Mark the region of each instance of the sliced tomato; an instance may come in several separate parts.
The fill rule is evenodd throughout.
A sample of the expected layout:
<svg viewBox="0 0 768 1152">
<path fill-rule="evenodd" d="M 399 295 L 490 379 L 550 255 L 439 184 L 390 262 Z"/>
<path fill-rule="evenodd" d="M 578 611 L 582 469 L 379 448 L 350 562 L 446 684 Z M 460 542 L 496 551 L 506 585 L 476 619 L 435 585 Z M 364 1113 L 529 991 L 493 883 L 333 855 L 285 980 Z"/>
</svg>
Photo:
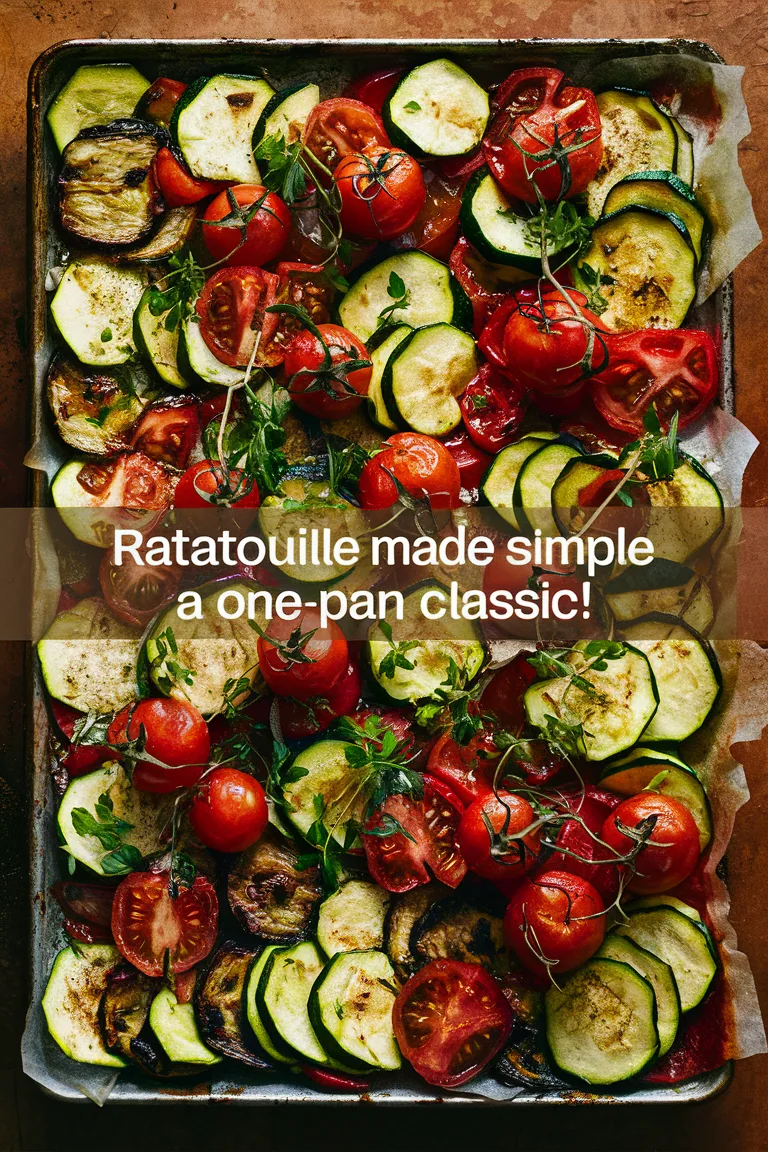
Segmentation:
<svg viewBox="0 0 768 1152">
<path fill-rule="evenodd" d="M 149 976 L 160 977 L 165 973 L 166 955 L 172 972 L 185 973 L 209 954 L 215 941 L 218 925 L 218 903 L 214 887 L 206 878 L 197 875 L 191 887 L 180 887 L 176 898 L 171 897 L 169 872 L 131 873 L 120 883 L 115 894 L 111 922 L 115 942 L 121 954 L 140 971 Z"/>
<path fill-rule="evenodd" d="M 278 316 L 265 310 L 275 302 L 279 282 L 277 276 L 256 267 L 243 266 L 220 269 L 206 283 L 196 305 L 202 336 L 208 348 L 217 359 L 232 367 L 246 367 L 250 362 L 257 338 L 267 347 L 277 329 Z M 261 363 L 257 352 L 255 364 Z"/>
<path fill-rule="evenodd" d="M 402 1053 L 422 1078 L 432 1085 L 445 1088 L 457 1087 L 478 1074 L 498 1052 L 511 1031 L 513 1020 L 512 1010 L 496 980 L 479 965 L 443 959 L 430 962 L 410 978 L 398 995 L 393 1011 L 393 1023 L 396 1037 Z"/>
<path fill-rule="evenodd" d="M 207 197 L 219 193 L 225 185 L 223 182 L 202 180 L 192 176 L 180 158 L 176 156 L 170 148 L 164 147 L 157 152 L 153 162 L 155 179 L 167 207 L 172 208 L 195 204 Z"/>
<path fill-rule="evenodd" d="M 418 249 L 444 261 L 448 260 L 459 237 L 459 217 L 463 186 L 461 181 L 448 179 L 436 167 L 424 166 L 422 170 L 426 198 L 422 207 L 412 224 L 393 241 L 393 247 L 404 249 Z"/>
<path fill-rule="evenodd" d="M 198 405 L 183 398 L 177 398 L 156 404 L 145 410 L 133 435 L 132 447 L 154 460 L 167 464 L 182 472 L 188 467 L 190 455 L 199 435 Z"/>
<path fill-rule="evenodd" d="M 486 363 L 466 388 L 460 399 L 460 405 L 467 433 L 479 448 L 492 455 L 513 442 L 518 436 L 518 431 L 526 413 L 526 406 L 523 401 L 524 392 L 511 386 L 509 381 L 490 365 Z"/>
<path fill-rule="evenodd" d="M 453 790 L 462 805 L 467 805 L 492 790 L 496 763 L 499 753 L 490 733 L 481 732 L 465 746 L 459 745 L 448 732 L 438 737 L 430 752 L 428 763 L 428 772 Z"/>
<path fill-rule="evenodd" d="M 87 504 L 70 511 L 70 515 L 82 518 L 84 529 L 99 539 L 99 546 L 108 548 L 114 540 L 114 529 L 140 529 L 146 533 L 159 523 L 172 502 L 176 479 L 164 466 L 151 460 L 141 452 L 123 453 L 111 461 L 88 462 L 81 467 L 76 478 L 87 499 Z"/>
<path fill-rule="evenodd" d="M 112 612 L 120 619 L 135 626 L 144 627 L 158 612 L 171 603 L 179 589 L 182 572 L 177 565 L 157 565 L 139 564 L 130 554 L 121 558 L 121 564 L 115 564 L 114 547 L 104 554 L 99 570 L 99 578 L 102 594 Z M 146 556 L 146 543 L 142 542 L 138 549 L 141 556 Z"/>
<path fill-rule="evenodd" d="M 279 262 L 275 270 L 279 281 L 276 298 L 276 304 L 288 304 L 303 308 L 315 325 L 320 326 L 330 322 L 336 291 L 324 265 L 295 262 Z M 279 314 L 277 327 L 271 339 L 260 348 L 264 367 L 278 367 L 285 359 L 287 348 L 293 338 L 303 328 L 299 320 L 287 314 Z"/>
<path fill-rule="evenodd" d="M 462 808 L 455 794 L 440 781 L 428 775 L 424 777 L 424 797 L 420 800 L 401 795 L 390 797 L 367 827 L 375 828 L 382 814 L 397 820 L 409 835 L 398 832 L 385 836 L 362 834 L 369 869 L 374 880 L 389 892 L 406 892 L 434 878 L 453 888 L 461 882 L 467 870 L 457 845 L 457 834 Z"/>
<path fill-rule="evenodd" d="M 478 489 L 483 476 L 494 457 L 480 450 L 464 428 L 460 426 L 459 430 L 443 441 L 445 447 L 453 457 L 459 469 L 461 484 L 462 488 L 472 492 Z"/>
<path fill-rule="evenodd" d="M 321 101 L 311 112 L 306 122 L 302 137 L 305 148 L 318 162 L 318 180 L 323 183 L 329 183 L 333 172 L 342 158 L 372 145 L 389 145 L 389 140 L 380 116 L 367 105 L 357 100 L 340 97 Z"/>
<path fill-rule="evenodd" d="M 381 116 L 385 101 L 400 79 L 405 73 L 404 68 L 390 68 L 372 72 L 368 72 L 354 78 L 346 87 L 343 92 L 343 97 L 365 104 Z"/>
<path fill-rule="evenodd" d="M 698 418 L 716 397 L 719 379 L 717 352 L 711 335 L 701 330 L 648 330 L 607 337 L 609 362 L 592 383 L 593 398 L 598 411 L 610 426 L 624 433 L 640 436 L 644 433 L 643 418 L 651 405 L 655 406 L 662 427 L 666 430 L 676 412 L 678 417 L 678 426 L 681 430 Z"/>
</svg>

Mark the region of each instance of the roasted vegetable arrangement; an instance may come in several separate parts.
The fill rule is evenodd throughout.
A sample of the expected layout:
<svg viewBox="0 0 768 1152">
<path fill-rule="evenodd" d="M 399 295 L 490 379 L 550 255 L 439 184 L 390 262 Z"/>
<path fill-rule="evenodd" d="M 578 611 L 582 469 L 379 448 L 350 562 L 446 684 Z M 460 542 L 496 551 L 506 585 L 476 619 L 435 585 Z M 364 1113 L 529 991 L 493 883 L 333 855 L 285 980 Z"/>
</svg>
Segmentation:
<svg viewBox="0 0 768 1152">
<path fill-rule="evenodd" d="M 231 75 L 148 81 L 130 65 L 81 66 L 48 111 L 61 158 L 57 197 L 63 245 L 49 309 L 60 340 L 47 380 L 52 419 L 74 454 L 52 480 L 51 497 L 74 541 L 58 614 L 36 649 L 49 699 L 63 877 L 54 887 L 70 942 L 55 958 L 43 1004 L 51 1036 L 72 1059 L 166 1078 L 207 1075 L 224 1060 L 305 1075 L 319 1088 L 364 1092 L 371 1076 L 410 1066 L 432 1086 L 455 1089 L 485 1069 L 523 1087 L 604 1086 L 682 1066 L 692 1022 L 714 1017 L 721 967 L 706 915 L 702 875 L 713 831 L 709 800 L 684 744 L 716 708 L 722 679 L 712 646 L 711 549 L 724 529 L 723 501 L 711 475 L 679 446 L 678 432 L 702 416 L 718 392 L 718 354 L 708 333 L 685 327 L 711 226 L 695 192 L 692 141 L 670 113 L 642 91 L 590 92 L 551 67 L 517 69 L 489 92 L 450 59 L 360 77 L 326 100 L 313 81 L 276 92 L 263 77 Z M 511 534 L 576 537 L 608 531 L 618 510 L 655 543 L 651 568 L 616 567 L 595 585 L 592 622 L 564 643 L 521 620 L 526 649 L 500 668 L 492 662 L 492 637 L 475 621 L 426 638 L 413 587 L 402 618 L 381 619 L 358 644 L 308 602 L 320 583 L 370 587 L 381 577 L 368 565 L 238 564 L 227 585 L 243 593 L 286 584 L 305 593 L 296 619 L 222 619 L 214 613 L 220 570 L 201 589 L 202 619 L 181 620 L 175 606 L 191 578 L 181 562 L 151 568 L 114 558 L 115 527 L 165 529 L 222 511 L 269 534 L 299 516 L 316 526 L 341 515 L 350 535 L 365 535 L 364 512 L 457 517 L 474 504 L 500 548 L 483 575 L 483 591 L 582 587 L 576 565 L 509 569 L 501 549 Z"/>
</svg>

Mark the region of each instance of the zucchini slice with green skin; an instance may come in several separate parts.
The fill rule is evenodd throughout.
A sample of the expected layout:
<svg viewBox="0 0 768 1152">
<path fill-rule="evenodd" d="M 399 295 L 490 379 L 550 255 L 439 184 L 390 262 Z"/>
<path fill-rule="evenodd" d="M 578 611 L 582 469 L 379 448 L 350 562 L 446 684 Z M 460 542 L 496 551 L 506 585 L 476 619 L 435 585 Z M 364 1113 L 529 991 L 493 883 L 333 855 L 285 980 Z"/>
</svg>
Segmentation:
<svg viewBox="0 0 768 1152">
<path fill-rule="evenodd" d="M 114 617 L 101 598 L 90 597 L 59 613 L 37 644 L 37 651 L 46 688 L 52 697 L 82 712 L 96 711 L 101 714 L 118 710 L 134 699 L 136 670 L 140 647 L 140 632 Z"/>
<path fill-rule="evenodd" d="M 384 103 L 383 118 L 392 142 L 408 150 L 435 156 L 453 156 L 466 154 L 479 145 L 485 132 L 490 112 L 488 95 L 462 67 L 447 59 L 441 58 L 415 67 L 403 77 Z"/>
<path fill-rule="evenodd" d="M 623 628 L 623 636 L 645 654 L 652 668 L 659 695 L 659 708 L 643 734 L 644 739 L 650 742 L 679 742 L 685 740 L 704 724 L 719 697 L 722 681 L 718 661 L 710 644 L 692 633 L 679 619 L 658 614 L 647 617 Z"/>
<path fill-rule="evenodd" d="M 149 1025 L 161 1046 L 171 1061 L 180 1063 L 209 1066 L 220 1063 L 223 1057 L 205 1045 L 199 1031 L 192 1003 L 180 1003 L 170 988 L 163 988 L 152 1001 L 149 1016 Z"/>
<path fill-rule="evenodd" d="M 612 934 L 607 936 L 596 954 L 596 958 L 604 958 L 627 964 L 651 984 L 655 995 L 657 1011 L 657 1026 L 659 1038 L 659 1057 L 663 1056 L 672 1046 L 677 1035 L 680 1017 L 680 1001 L 673 973 L 669 966 L 651 953 L 641 948 L 628 938 Z"/>
<path fill-rule="evenodd" d="M 355 569 L 358 561 L 342 564 L 331 558 L 328 564 L 321 557 L 318 563 L 300 563 L 296 557 L 290 563 L 290 541 L 299 539 L 299 531 L 316 529 L 321 539 L 323 530 L 328 530 L 335 541 L 345 536 L 357 539 L 363 538 L 367 527 L 363 514 L 348 500 L 331 490 L 328 479 L 315 479 L 316 471 L 294 468 L 281 482 L 279 495 L 266 496 L 259 508 L 259 523 L 263 533 L 275 539 L 277 552 L 289 561 L 277 566 L 286 578 L 312 585 L 325 585 L 349 574 Z"/>
<path fill-rule="evenodd" d="M 644 732 L 657 709 L 658 697 L 654 676 L 646 656 L 636 648 L 626 644 L 624 654 L 618 658 L 605 661 L 606 669 L 600 672 L 595 666 L 585 667 L 585 659 L 582 653 L 588 642 L 579 640 L 567 658 L 576 673 L 595 687 L 595 693 L 584 691 L 567 676 L 536 682 L 527 689 L 524 698 L 526 714 L 530 723 L 546 732 L 546 716 L 554 717 L 570 724 L 582 724 L 586 757 L 590 761 L 606 760 L 634 746 Z"/>
<path fill-rule="evenodd" d="M 133 321 L 133 333 L 134 343 L 139 354 L 146 359 L 163 382 L 179 389 L 186 389 L 194 380 L 183 378 L 178 368 L 179 327 L 168 329 L 166 325 L 167 312 L 155 316 L 148 307 L 152 292 L 149 287 L 141 297 Z"/>
<path fill-rule="evenodd" d="M 399 427 L 435 437 L 444 437 L 460 424 L 462 416 L 458 400 L 477 372 L 479 365 L 474 338 L 466 332 L 445 322 L 418 328 L 403 339 L 389 356 L 381 380 L 381 393 L 389 416 Z"/>
<path fill-rule="evenodd" d="M 699 553 L 717 537 L 724 527 L 725 517 L 722 496 L 715 482 L 701 464 L 693 458 L 682 453 L 682 460 L 670 478 L 647 484 L 646 489 L 652 509 L 651 518 L 647 534 L 653 543 L 655 556 L 683 564 Z"/>
<path fill-rule="evenodd" d="M 545 994 L 546 1035 L 550 1050 L 557 1066 L 567 1073 L 591 1084 L 608 1085 L 626 1080 L 641 1073 L 658 1056 L 659 1046 L 656 1000 L 652 985 L 628 964 L 611 959 L 594 958 L 566 978 L 561 988 L 552 985 Z"/>
<path fill-rule="evenodd" d="M 519 215 L 487 169 L 482 169 L 471 176 L 463 195 L 460 215 L 461 227 L 466 238 L 483 257 L 493 263 L 513 266 L 534 276 L 541 275 L 540 241 L 529 234 L 528 227 L 532 216 Z M 547 250 L 551 262 L 556 256 L 558 264 L 566 263 L 578 250 L 575 244 L 560 246 L 550 244 Z"/>
<path fill-rule="evenodd" d="M 647 93 L 621 89 L 611 89 L 596 96 L 602 127 L 603 155 L 597 174 L 587 188 L 587 212 L 596 219 L 600 216 L 609 190 L 624 177 L 636 172 L 655 170 L 675 171 L 678 148 L 678 138 L 672 119 L 658 107 Z"/>
<path fill-rule="evenodd" d="M 383 398 L 381 384 L 383 374 L 390 356 L 399 345 L 411 334 L 412 330 L 409 325 L 397 325 L 386 337 L 383 341 L 368 353 L 372 363 L 367 399 L 369 416 L 373 422 L 388 431 L 398 431 L 398 425 L 390 416 Z"/>
<path fill-rule="evenodd" d="M 634 173 L 625 177 L 611 188 L 606 198 L 603 213 L 605 217 L 617 210 L 633 206 L 650 208 L 658 211 L 675 213 L 684 222 L 688 230 L 698 262 L 702 260 L 702 253 L 706 250 L 711 230 L 709 220 L 690 186 L 674 173 L 667 171 L 649 171 Z"/>
<path fill-rule="evenodd" d="M 636 911 L 630 917 L 628 923 L 617 925 L 613 931 L 620 936 L 625 936 L 669 965 L 674 975 L 680 999 L 681 1011 L 685 1013 L 696 1007 L 705 997 L 717 972 L 718 965 L 708 939 L 700 924 L 671 906 L 663 906 Z"/>
<path fill-rule="evenodd" d="M 330 958 L 340 953 L 381 949 L 383 943 L 385 918 L 391 901 L 391 895 L 376 884 L 369 881 L 351 879 L 344 883 L 320 905 L 317 928 L 317 941 L 324 954 Z"/>
<path fill-rule="evenodd" d="M 260 981 L 265 968 L 273 953 L 280 950 L 278 944 L 268 944 L 264 949 L 251 968 L 245 993 L 245 1008 L 248 1022 L 260 1046 L 271 1060 L 279 1064 L 293 1064 L 296 1058 L 295 1053 L 286 1054 L 285 1050 L 279 1049 L 273 1044 L 270 1034 L 265 1027 L 258 1010 L 257 993 Z"/>
<path fill-rule="evenodd" d="M 168 258 L 182 248 L 189 242 L 194 232 L 199 210 L 196 204 L 171 208 L 166 211 L 156 232 L 142 245 L 127 249 L 115 255 L 114 259 L 119 264 L 143 264 L 152 265 Z"/>
<path fill-rule="evenodd" d="M 553 491 L 556 481 L 569 462 L 582 454 L 578 449 L 569 444 L 554 442 L 543 444 L 523 462 L 516 480 L 513 497 L 513 503 L 521 529 L 532 535 L 537 528 L 541 530 L 543 536 L 555 537 L 560 533 L 553 514 Z"/>
<path fill-rule="evenodd" d="M 634 331 L 645 328 L 678 328 L 682 326 L 696 293 L 696 254 L 694 245 L 684 221 L 673 212 L 663 212 L 644 207 L 629 206 L 602 217 L 594 227 L 589 247 L 579 256 L 578 266 L 587 265 L 599 275 L 610 278 L 597 289 L 607 304 L 601 315 L 601 324 L 611 332 Z"/>
<path fill-rule="evenodd" d="M 393 272 L 405 285 L 406 303 L 389 316 L 391 321 L 415 328 L 438 323 L 452 324 L 470 331 L 472 326 L 472 309 L 468 298 L 445 264 L 420 251 L 408 251 L 391 256 L 362 273 L 339 303 L 340 323 L 365 343 L 377 331 L 380 314 L 395 302 L 388 289 Z"/>
<path fill-rule="evenodd" d="M 691 187 L 694 183 L 694 154 L 693 139 L 676 118 L 671 118 L 673 127 L 677 136 L 678 144 L 677 158 L 675 164 L 675 173 Z"/>
<path fill-rule="evenodd" d="M 309 1014 L 314 1030 L 324 1049 L 341 1062 L 353 1062 L 372 1069 L 395 1071 L 401 1067 L 402 1062 L 392 1023 L 392 1012 L 399 988 L 392 965 L 384 952 L 375 949 L 341 953 L 331 959 L 313 985 L 309 999 Z"/>
<path fill-rule="evenodd" d="M 274 89 L 264 80 L 258 77 L 229 74 L 219 74 L 212 77 L 203 77 L 189 85 L 177 103 L 171 119 L 170 130 L 193 176 L 208 180 L 221 180 L 239 183 L 260 184 L 260 173 L 252 154 L 253 134 L 262 112 L 274 93 Z"/>
<path fill-rule="evenodd" d="M 447 684 L 451 661 L 457 665 L 466 684 L 470 683 L 479 673 L 485 660 L 486 650 L 482 633 L 474 622 L 463 620 L 455 621 L 445 617 L 434 621 L 426 618 L 421 611 L 422 597 L 429 596 L 427 606 L 433 611 L 439 603 L 447 604 L 448 590 L 436 581 L 425 581 L 405 591 L 403 595 L 403 620 L 394 618 L 385 622 L 391 626 L 392 644 L 379 623 L 374 623 L 368 632 L 367 657 L 373 679 L 388 697 L 396 701 L 414 703 L 428 698 Z M 412 668 L 392 667 L 387 658 L 394 652 L 393 645 L 410 644 L 405 654 Z M 439 602 L 436 595 L 439 591 L 444 600 Z"/>
<path fill-rule="evenodd" d="M 127 449 L 130 444 L 130 433 L 147 405 L 157 394 L 157 388 L 151 385 L 147 372 L 130 370 L 130 388 L 126 387 L 121 375 L 107 371 L 92 370 L 65 356 L 56 356 L 50 366 L 47 378 L 47 393 L 49 405 L 59 433 L 66 444 L 80 452 L 98 456 L 107 456 Z"/>
<path fill-rule="evenodd" d="M 218 948 L 203 977 L 196 982 L 194 993 L 195 1013 L 202 1039 L 209 1048 L 223 1056 L 229 1056 L 252 1067 L 264 1068 L 269 1066 L 252 1042 L 252 1033 L 246 1018 L 245 991 L 250 971 L 256 955 L 256 950 L 233 942 L 225 942 Z"/>
<path fill-rule="evenodd" d="M 300 752 L 292 762 L 290 776 L 298 776 L 300 769 L 304 774 L 284 785 L 283 794 L 286 805 L 286 815 L 295 828 L 302 836 L 306 836 L 312 826 L 321 816 L 325 827 L 339 845 L 344 845 L 348 823 L 361 824 L 365 800 L 362 794 L 354 800 L 355 785 L 354 778 L 355 770 L 351 768 L 347 753 L 353 746 L 345 741 L 335 740 L 319 740 Z M 315 797 L 322 798 L 322 812 L 319 803 Z"/>
<path fill-rule="evenodd" d="M 625 906 L 626 913 L 630 915 L 636 911 L 662 907 L 670 907 L 703 926 L 703 920 L 698 910 L 675 897 L 667 894 L 657 894 L 652 896 L 638 897 Z"/>
<path fill-rule="evenodd" d="M 299 850 L 292 840 L 270 826 L 255 844 L 238 855 L 228 877 L 227 892 L 229 906 L 245 932 L 276 944 L 292 944 L 306 938 L 314 927 L 318 907 L 323 895 L 317 866 L 298 869 Z"/>
<path fill-rule="evenodd" d="M 130 777 L 119 763 L 111 761 L 100 768 L 71 780 L 60 803 L 57 815 L 57 828 L 61 847 L 75 860 L 101 876 L 119 874 L 127 869 L 109 865 L 113 849 L 107 848 L 97 836 L 89 834 L 83 821 L 101 823 L 98 807 L 105 795 L 111 804 L 113 816 L 131 826 L 119 834 L 121 843 L 135 848 L 145 857 L 157 851 L 164 828 L 172 814 L 172 803 L 162 796 L 133 788 Z M 79 809 L 85 810 L 86 816 L 77 815 Z"/>
<path fill-rule="evenodd" d="M 514 490 L 521 467 L 530 456 L 541 448 L 543 440 L 556 440 L 556 433 L 530 433 L 522 439 L 504 448 L 493 460 L 486 471 L 480 485 L 480 494 L 505 522 L 520 531 L 520 527 L 514 504 Z"/>
<path fill-rule="evenodd" d="M 600 779 L 601 787 L 626 797 L 631 797 L 644 790 L 655 779 L 654 791 L 670 796 L 679 801 L 689 810 L 697 825 L 700 841 L 700 852 L 704 852 L 712 837 L 712 818 L 707 794 L 695 770 L 683 761 L 668 752 L 652 748 L 636 747 L 627 755 L 605 766 Z"/>
<path fill-rule="evenodd" d="M 636 621 L 649 614 L 660 614 L 679 617 L 685 624 L 700 634 L 706 634 L 714 620 L 714 609 L 709 584 L 700 576 L 694 573 L 685 582 L 674 586 L 629 589 L 619 592 L 612 591 L 613 580 L 605 587 L 606 601 L 616 621 L 620 626 Z"/>
<path fill-rule="evenodd" d="M 133 340 L 133 316 L 146 286 L 146 275 L 137 269 L 118 267 L 105 261 L 91 258 L 74 261 L 67 266 L 50 304 L 51 313 L 61 336 L 81 363 L 96 366 L 108 366 L 125 363 L 132 358 L 136 350 Z"/>
<path fill-rule="evenodd" d="M 551 501 L 553 517 L 559 532 L 565 535 L 574 535 L 578 533 L 595 509 L 584 508 L 580 505 L 579 494 L 603 473 L 617 469 L 617 458 L 609 453 L 602 452 L 583 456 L 575 455 L 567 461 L 552 486 Z"/>
<path fill-rule="evenodd" d="M 223 363 L 216 358 L 205 343 L 197 319 L 193 315 L 181 324 L 177 350 L 177 369 L 182 379 L 200 380 L 205 383 L 228 387 L 241 382 L 245 374 L 242 369 L 237 369 Z"/>
<path fill-rule="evenodd" d="M 126 64 L 81 65 L 59 93 L 49 108 L 47 119 L 60 152 L 83 130 L 96 125 L 108 124 L 116 119 L 133 116 L 137 103 L 151 84 L 134 66 Z"/>
<path fill-rule="evenodd" d="M 299 139 L 310 112 L 320 100 L 320 92 L 318 84 L 310 83 L 296 85 L 279 90 L 269 100 L 262 111 L 253 133 L 252 144 L 254 151 L 263 140 L 268 137 L 282 138 L 290 145 Z"/>
<path fill-rule="evenodd" d="M 64 948 L 56 956 L 42 1000 L 42 1006 L 50 1034 L 64 1053 L 78 1062 L 116 1068 L 126 1067 L 127 1061 L 119 1055 L 107 1049 L 99 1026 L 99 1006 L 107 985 L 109 974 L 122 960 L 117 948 L 110 944 L 88 944 L 78 942 L 76 951 L 73 947 Z"/>
</svg>

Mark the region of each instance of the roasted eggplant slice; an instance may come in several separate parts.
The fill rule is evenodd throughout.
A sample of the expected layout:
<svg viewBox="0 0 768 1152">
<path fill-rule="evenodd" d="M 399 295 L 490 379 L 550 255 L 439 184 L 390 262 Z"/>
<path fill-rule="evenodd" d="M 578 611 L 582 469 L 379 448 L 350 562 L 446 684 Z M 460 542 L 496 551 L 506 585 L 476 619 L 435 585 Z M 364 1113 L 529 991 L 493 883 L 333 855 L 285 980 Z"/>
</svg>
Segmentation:
<svg viewBox="0 0 768 1152">
<path fill-rule="evenodd" d="M 506 957 L 504 943 L 502 918 L 460 895 L 454 894 L 431 905 L 413 925 L 410 936 L 410 949 L 418 967 L 434 959 L 446 959 L 479 964 L 494 972 L 504 970 Z"/>
<path fill-rule="evenodd" d="M 394 898 L 390 906 L 385 923 L 384 938 L 386 951 L 400 980 L 405 981 L 420 965 L 411 951 L 411 933 L 414 926 L 433 904 L 450 894 L 452 889 L 437 883 L 431 883 L 417 888 Z"/>
<path fill-rule="evenodd" d="M 155 1037 L 148 1021 L 151 1004 L 163 981 L 145 976 L 129 965 L 116 968 L 108 979 L 107 987 L 100 1002 L 99 1017 L 102 1033 L 107 1047 L 151 1075 L 162 1078 L 187 1076 L 199 1073 L 199 1067 L 171 1062 Z"/>
<path fill-rule="evenodd" d="M 182 248 L 190 239 L 194 231 L 198 215 L 197 206 L 180 206 L 168 210 L 163 217 L 156 232 L 144 244 L 120 252 L 115 257 L 118 264 L 153 264 L 166 259 Z"/>
<path fill-rule="evenodd" d="M 106 456 L 125 450 L 130 445 L 131 431 L 155 393 L 152 389 L 147 375 L 140 370 L 123 366 L 116 371 L 99 371 L 58 355 L 49 367 L 47 387 L 49 404 L 59 432 L 64 442 L 79 451 L 93 455 Z"/>
<path fill-rule="evenodd" d="M 244 998 L 245 987 L 251 966 L 258 953 L 257 949 L 226 941 L 218 949 L 202 981 L 198 981 L 195 991 L 195 1006 L 199 1028 L 205 1044 L 214 1051 L 257 1068 L 267 1068 L 271 1066 L 252 1040 L 253 1034 L 247 1019 Z"/>
<path fill-rule="evenodd" d="M 504 994 L 513 1009 L 514 1023 L 509 1037 L 497 1061 L 494 1071 L 497 1078 L 505 1084 L 530 1088 L 543 1093 L 572 1087 L 551 1064 L 545 1038 L 543 993 L 539 990 L 530 988 L 518 971 L 512 970 L 501 978 Z"/>
<path fill-rule="evenodd" d="M 135 244 L 149 235 L 156 217 L 163 211 L 164 203 L 152 176 L 151 164 L 161 143 L 152 127 L 140 121 L 123 120 L 84 130 L 65 148 L 62 159 L 63 164 L 59 179 L 59 203 L 61 224 L 64 229 L 81 240 L 107 246 Z"/>
<path fill-rule="evenodd" d="M 301 871 L 297 869 L 298 851 L 292 843 L 270 829 L 251 849 L 242 853 L 228 879 L 228 897 L 232 911 L 247 932 L 273 943 L 290 943 L 305 939 L 313 928 L 319 903 L 323 895 L 317 867 L 310 867 Z"/>
</svg>

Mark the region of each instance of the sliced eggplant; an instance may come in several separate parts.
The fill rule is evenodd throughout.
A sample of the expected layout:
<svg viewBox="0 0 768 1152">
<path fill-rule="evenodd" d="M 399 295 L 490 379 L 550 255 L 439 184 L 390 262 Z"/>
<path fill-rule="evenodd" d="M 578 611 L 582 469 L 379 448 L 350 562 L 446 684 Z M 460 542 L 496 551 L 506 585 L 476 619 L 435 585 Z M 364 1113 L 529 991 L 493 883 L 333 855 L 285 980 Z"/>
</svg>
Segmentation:
<svg viewBox="0 0 768 1152">
<path fill-rule="evenodd" d="M 390 906 L 385 923 L 384 937 L 385 949 L 400 980 L 405 982 L 419 966 L 411 950 L 410 942 L 412 929 L 416 923 L 436 901 L 449 894 L 451 890 L 446 886 L 436 883 L 430 883 L 395 897 Z"/>
<path fill-rule="evenodd" d="M 267 941 L 277 943 L 291 943 L 306 939 L 314 926 L 318 907 L 323 895 L 318 869 L 314 866 L 303 870 L 297 868 L 299 853 L 293 844 L 269 829 L 252 848 L 242 853 L 229 876 L 228 885 L 229 904 L 235 916 L 246 931 Z"/>
<path fill-rule="evenodd" d="M 137 1066 L 144 1072 L 159 1078 L 186 1076 L 197 1073 L 195 1066 L 171 1062 L 149 1026 L 149 1012 L 153 1000 L 162 986 L 162 980 L 147 977 L 129 965 L 121 965 L 110 974 L 99 1008 L 99 1021 L 104 1041 L 109 1051 Z"/>
<path fill-rule="evenodd" d="M 410 936 L 410 949 L 418 966 L 437 959 L 448 959 L 481 965 L 491 971 L 502 969 L 505 955 L 502 917 L 468 900 L 460 895 L 455 894 L 431 905 L 414 924 Z"/>
<path fill-rule="evenodd" d="M 130 445 L 131 431 L 154 394 L 145 373 L 130 367 L 116 371 L 101 371 L 86 366 L 67 357 L 56 356 L 49 367 L 47 386 L 49 404 L 58 430 L 64 442 L 81 452 L 102 456 L 118 453 Z"/>
<path fill-rule="evenodd" d="M 146 264 L 153 264 L 166 259 L 181 249 L 191 239 L 198 217 L 198 210 L 196 205 L 173 207 L 166 212 L 154 234 L 140 246 L 128 248 L 115 256 L 117 263 Z"/>
<path fill-rule="evenodd" d="M 195 1006 L 198 1025 L 205 1044 L 214 1051 L 257 1068 L 271 1067 L 252 1040 L 253 1034 L 247 1020 L 244 993 L 249 972 L 258 950 L 232 942 L 225 942 L 219 947 L 202 981 L 198 981 L 195 990 Z"/>
<path fill-rule="evenodd" d="M 544 1030 L 544 1008 L 543 993 L 537 989 L 532 989 L 516 970 L 512 970 L 501 978 L 505 996 L 512 1007 L 514 1021 L 512 1030 L 493 1071 L 501 1083 L 534 1089 L 539 1092 L 547 1092 L 561 1089 L 568 1084 L 553 1066 L 547 1054 Z"/>
<path fill-rule="evenodd" d="M 66 231 L 84 241 L 107 246 L 135 244 L 149 235 L 156 217 L 163 211 L 163 200 L 151 174 L 151 165 L 161 143 L 156 131 L 141 121 L 121 120 L 108 125 L 84 129 L 64 150 L 59 178 L 59 207 L 61 224 Z"/>
</svg>

